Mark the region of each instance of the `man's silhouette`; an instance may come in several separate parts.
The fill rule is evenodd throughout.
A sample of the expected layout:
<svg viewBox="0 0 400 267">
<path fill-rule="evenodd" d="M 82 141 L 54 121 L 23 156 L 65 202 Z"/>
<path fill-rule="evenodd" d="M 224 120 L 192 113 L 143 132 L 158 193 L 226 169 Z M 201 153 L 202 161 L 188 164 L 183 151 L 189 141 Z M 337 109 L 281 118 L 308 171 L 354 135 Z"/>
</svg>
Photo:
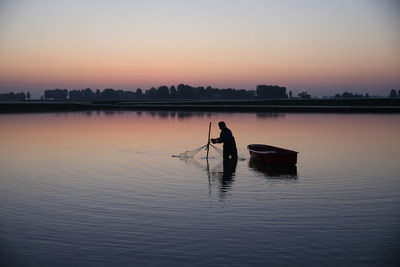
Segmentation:
<svg viewBox="0 0 400 267">
<path fill-rule="evenodd" d="M 234 136 L 232 134 L 231 130 L 227 128 L 225 122 L 222 121 L 218 123 L 219 127 L 221 130 L 220 136 L 219 138 L 211 139 L 211 140 L 213 144 L 218 143 L 223 143 L 223 155 L 224 159 L 228 159 L 230 155 L 234 160 L 238 158 L 236 145 Z"/>
</svg>

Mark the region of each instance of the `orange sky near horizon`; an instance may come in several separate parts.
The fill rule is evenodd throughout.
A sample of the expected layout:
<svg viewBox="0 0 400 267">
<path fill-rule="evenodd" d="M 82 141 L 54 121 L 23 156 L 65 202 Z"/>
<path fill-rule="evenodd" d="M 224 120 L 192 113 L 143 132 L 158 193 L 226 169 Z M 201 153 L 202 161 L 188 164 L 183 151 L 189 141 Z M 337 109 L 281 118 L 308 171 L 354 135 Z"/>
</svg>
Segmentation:
<svg viewBox="0 0 400 267">
<path fill-rule="evenodd" d="M 196 86 L 210 86 L 222 88 L 255 89 L 258 84 L 276 84 L 298 93 L 305 90 L 315 96 L 330 95 L 344 91 L 384 95 L 388 95 L 390 88 L 400 89 L 400 4 L 394 1 L 336 1 L 322 4 L 318 1 L 310 0 L 301 3 L 292 1 L 205 1 L 201 3 L 190 3 L 176 0 L 166 3 L 162 1 L 118 1 L 114 4 L 100 1 L 66 1 L 57 2 L 41 0 L 33 1 L 5 1 L 0 4 L 0 93 L 16 90 L 31 91 L 38 96 L 43 90 L 57 88 L 78 89 L 86 88 L 99 89 L 110 88 L 127 90 L 146 89 L 163 85 L 169 86 L 184 83 Z"/>
</svg>

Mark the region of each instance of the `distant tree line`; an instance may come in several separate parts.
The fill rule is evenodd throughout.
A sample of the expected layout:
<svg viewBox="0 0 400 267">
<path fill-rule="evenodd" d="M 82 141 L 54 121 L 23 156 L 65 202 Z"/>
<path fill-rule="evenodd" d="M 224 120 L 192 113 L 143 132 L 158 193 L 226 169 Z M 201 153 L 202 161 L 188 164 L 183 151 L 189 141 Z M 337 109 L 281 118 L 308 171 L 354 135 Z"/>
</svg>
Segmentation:
<svg viewBox="0 0 400 267">
<path fill-rule="evenodd" d="M 31 96 L 29 91 L 25 96 L 25 93 L 21 92 L 20 93 L 16 93 L 10 92 L 11 93 L 6 93 L 0 94 L 0 101 L 23 101 L 27 99 L 29 100 Z"/>
<path fill-rule="evenodd" d="M 74 101 L 87 101 L 110 100 L 136 100 L 169 99 L 173 100 L 182 99 L 264 99 L 275 99 L 288 98 L 285 87 L 265 85 L 258 85 L 257 90 L 235 89 L 230 88 L 224 89 L 214 88 L 210 86 L 206 87 L 195 87 L 183 84 L 179 84 L 176 88 L 173 84 L 171 87 L 161 86 L 157 88 L 153 87 L 144 91 L 139 88 L 134 92 L 121 90 L 107 89 L 100 91 L 98 88 L 95 92 L 88 88 L 81 90 L 75 90 L 69 91 L 66 89 L 61 89 L 45 90 L 44 99 L 60 100 L 63 101 L 67 100 Z"/>
<path fill-rule="evenodd" d="M 135 100 L 136 98 L 136 93 L 135 93 L 131 91 L 125 91 L 121 90 L 107 89 L 103 90 L 102 92 L 98 89 L 94 92 L 89 88 L 87 88 L 83 90 L 73 90 L 69 92 L 69 100 L 72 101 L 88 101 L 111 100 Z"/>
<path fill-rule="evenodd" d="M 230 88 L 224 89 L 220 89 L 209 86 L 205 88 L 203 87 L 195 87 L 183 84 L 179 84 L 176 88 L 173 84 L 171 87 L 161 86 L 157 88 L 153 87 L 144 91 L 142 89 L 138 88 L 135 92 L 131 91 L 109 89 L 92 91 L 92 89 L 88 88 L 81 90 L 75 90 L 69 91 L 66 89 L 59 89 L 45 90 L 44 99 L 48 100 L 71 101 L 89 101 L 112 100 L 136 100 L 169 99 L 173 100 L 182 99 L 254 99 L 259 98 L 263 99 L 280 98 L 288 98 L 285 87 L 261 85 L 257 86 L 257 90 L 235 89 Z"/>
<path fill-rule="evenodd" d="M 343 94 L 339 94 L 339 93 L 335 95 L 335 98 L 340 99 L 346 99 L 353 98 L 351 99 L 358 98 L 369 98 L 369 94 L 368 93 L 364 96 L 363 94 L 352 93 L 346 92 L 341 93 Z"/>
<path fill-rule="evenodd" d="M 282 87 L 275 85 L 257 85 L 256 90 L 236 89 L 229 88 L 225 89 L 220 89 L 209 86 L 205 88 L 203 87 L 193 87 L 189 85 L 179 84 L 176 88 L 173 84 L 171 87 L 161 86 L 157 88 L 153 87 L 144 91 L 139 88 L 135 91 L 116 90 L 108 88 L 101 91 L 98 89 L 94 91 L 89 88 L 79 90 L 55 89 L 45 90 L 44 95 L 40 98 L 44 100 L 71 101 L 84 101 L 121 100 L 146 100 L 169 99 L 173 100 L 186 99 L 276 99 L 311 99 L 312 97 L 306 90 L 296 95 L 297 97 L 293 96 L 293 92 L 286 93 L 286 87 Z M 31 96 L 30 91 L 26 94 L 22 92 L 18 93 L 4 93 L 0 94 L 0 101 L 19 101 L 30 100 Z M 369 94 L 361 94 L 346 92 L 338 93 L 332 97 L 342 99 L 357 98 L 369 98 Z M 391 89 L 388 97 L 393 98 L 400 98 L 400 90 Z"/>
</svg>

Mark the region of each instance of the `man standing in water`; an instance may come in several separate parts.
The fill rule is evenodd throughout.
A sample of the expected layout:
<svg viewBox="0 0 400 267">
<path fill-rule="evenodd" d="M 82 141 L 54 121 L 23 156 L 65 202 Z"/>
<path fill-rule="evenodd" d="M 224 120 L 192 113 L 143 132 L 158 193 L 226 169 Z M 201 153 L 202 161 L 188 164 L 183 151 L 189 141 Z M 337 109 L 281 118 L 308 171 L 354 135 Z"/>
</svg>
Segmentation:
<svg viewBox="0 0 400 267">
<path fill-rule="evenodd" d="M 236 145 L 234 137 L 232 134 L 231 130 L 227 128 L 225 122 L 222 121 L 218 123 L 219 127 L 221 130 L 220 136 L 219 138 L 211 139 L 212 144 L 219 143 L 223 143 L 223 157 L 224 159 L 228 159 L 231 155 L 232 159 L 236 159 L 238 158 Z"/>
</svg>

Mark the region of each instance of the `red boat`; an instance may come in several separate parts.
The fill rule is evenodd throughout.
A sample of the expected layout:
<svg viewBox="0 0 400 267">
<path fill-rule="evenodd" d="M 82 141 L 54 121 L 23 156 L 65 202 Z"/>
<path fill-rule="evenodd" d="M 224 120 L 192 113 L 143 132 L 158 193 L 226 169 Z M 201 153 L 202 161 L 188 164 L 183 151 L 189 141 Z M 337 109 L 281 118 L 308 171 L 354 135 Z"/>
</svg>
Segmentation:
<svg viewBox="0 0 400 267">
<path fill-rule="evenodd" d="M 247 146 L 251 157 L 269 165 L 297 165 L 297 156 L 298 152 L 282 148 L 261 144 L 251 144 Z"/>
</svg>

